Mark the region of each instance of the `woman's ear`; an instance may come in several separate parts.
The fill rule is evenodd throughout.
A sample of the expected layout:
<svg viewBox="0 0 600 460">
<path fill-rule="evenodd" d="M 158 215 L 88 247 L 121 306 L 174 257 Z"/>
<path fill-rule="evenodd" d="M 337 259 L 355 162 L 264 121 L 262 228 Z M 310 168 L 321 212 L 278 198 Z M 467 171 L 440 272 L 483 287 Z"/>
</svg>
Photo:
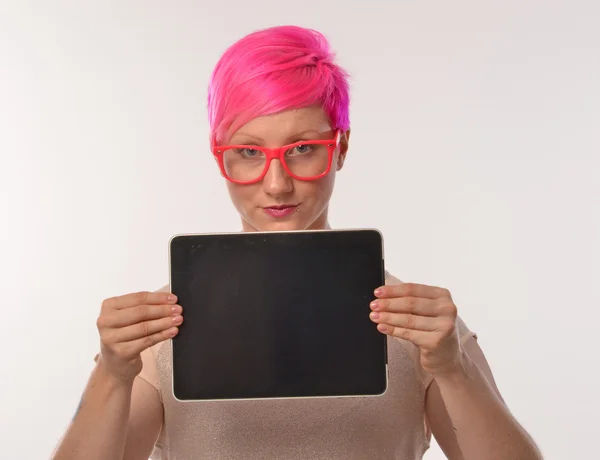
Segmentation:
<svg viewBox="0 0 600 460">
<path fill-rule="evenodd" d="M 350 130 L 349 128 L 347 131 L 343 132 L 340 136 L 339 149 L 339 153 L 337 157 L 336 169 L 337 171 L 341 170 L 344 164 L 349 146 Z"/>
</svg>

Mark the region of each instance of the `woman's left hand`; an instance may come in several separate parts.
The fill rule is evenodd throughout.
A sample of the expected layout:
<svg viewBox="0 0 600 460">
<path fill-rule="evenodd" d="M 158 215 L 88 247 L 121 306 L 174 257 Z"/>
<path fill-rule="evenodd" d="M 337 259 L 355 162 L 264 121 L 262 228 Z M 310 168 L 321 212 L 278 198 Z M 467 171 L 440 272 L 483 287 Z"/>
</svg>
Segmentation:
<svg viewBox="0 0 600 460">
<path fill-rule="evenodd" d="M 422 367 L 432 375 L 451 374 L 461 369 L 461 348 L 457 328 L 457 308 L 453 301 L 450 293 L 447 289 L 411 283 L 405 283 L 398 285 L 385 285 L 375 290 L 376 299 L 371 304 L 371 320 L 377 324 L 377 329 L 382 333 L 410 341 L 420 349 L 420 358 Z"/>
</svg>

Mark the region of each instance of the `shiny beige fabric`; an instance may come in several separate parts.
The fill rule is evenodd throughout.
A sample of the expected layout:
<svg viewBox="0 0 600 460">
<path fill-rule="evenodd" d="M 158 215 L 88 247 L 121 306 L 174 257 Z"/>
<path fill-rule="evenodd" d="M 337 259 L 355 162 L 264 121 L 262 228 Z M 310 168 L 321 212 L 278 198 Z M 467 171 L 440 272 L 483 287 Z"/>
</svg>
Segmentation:
<svg viewBox="0 0 600 460">
<path fill-rule="evenodd" d="M 403 340 L 388 338 L 390 375 L 388 390 L 385 395 L 377 397 L 211 402 L 179 402 L 173 398 L 171 382 L 171 342 L 164 342 L 143 353 L 144 367 L 140 377 L 156 388 L 163 403 L 165 416 L 161 433 L 152 455 L 152 460 L 301 460 L 373 460 L 377 459 L 420 460 L 429 446 L 431 435 L 425 419 L 424 404 L 426 390 L 432 378 L 423 371 L 419 363 L 418 348 Z M 458 324 L 463 342 L 473 335 L 461 320 Z M 399 279 L 389 276 L 386 284 L 399 284 Z"/>
</svg>

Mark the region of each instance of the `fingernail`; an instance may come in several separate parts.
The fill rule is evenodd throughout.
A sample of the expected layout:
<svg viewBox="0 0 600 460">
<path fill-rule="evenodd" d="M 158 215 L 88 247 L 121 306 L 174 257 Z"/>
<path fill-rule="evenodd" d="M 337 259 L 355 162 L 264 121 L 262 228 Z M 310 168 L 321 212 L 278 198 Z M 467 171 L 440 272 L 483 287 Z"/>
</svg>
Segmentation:
<svg viewBox="0 0 600 460">
<path fill-rule="evenodd" d="M 172 320 L 174 322 L 172 323 L 178 324 L 182 322 L 183 320 L 182 316 L 178 315 L 176 316 L 174 316 Z"/>
<path fill-rule="evenodd" d="M 382 295 L 383 293 L 383 289 L 381 288 L 377 288 L 374 292 L 375 295 L 378 296 Z"/>
<path fill-rule="evenodd" d="M 380 308 L 380 303 L 376 300 L 371 302 L 370 306 L 372 310 L 376 310 Z"/>
<path fill-rule="evenodd" d="M 182 307 L 178 305 L 174 305 L 172 308 L 172 312 L 173 314 L 177 314 L 181 313 L 182 309 Z"/>
<path fill-rule="evenodd" d="M 175 302 L 177 299 L 177 297 L 173 294 L 169 294 L 168 297 L 168 302 Z"/>
<path fill-rule="evenodd" d="M 370 315 L 371 319 L 376 320 L 378 320 L 380 317 L 380 313 L 376 312 L 371 312 Z"/>
</svg>

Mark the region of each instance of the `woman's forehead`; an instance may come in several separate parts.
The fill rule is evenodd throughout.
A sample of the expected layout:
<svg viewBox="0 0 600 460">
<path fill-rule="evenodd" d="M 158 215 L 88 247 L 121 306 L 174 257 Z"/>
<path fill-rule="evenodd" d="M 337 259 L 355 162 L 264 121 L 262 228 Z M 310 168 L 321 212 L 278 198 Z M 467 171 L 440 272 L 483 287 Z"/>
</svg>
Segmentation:
<svg viewBox="0 0 600 460">
<path fill-rule="evenodd" d="M 232 135 L 231 139 L 251 138 L 258 142 L 273 143 L 284 143 L 293 137 L 311 135 L 319 137 L 322 135 L 330 132 L 332 128 L 328 119 L 321 107 L 306 107 L 304 108 L 288 110 L 274 114 L 267 115 L 258 117 L 248 122 Z"/>
</svg>

